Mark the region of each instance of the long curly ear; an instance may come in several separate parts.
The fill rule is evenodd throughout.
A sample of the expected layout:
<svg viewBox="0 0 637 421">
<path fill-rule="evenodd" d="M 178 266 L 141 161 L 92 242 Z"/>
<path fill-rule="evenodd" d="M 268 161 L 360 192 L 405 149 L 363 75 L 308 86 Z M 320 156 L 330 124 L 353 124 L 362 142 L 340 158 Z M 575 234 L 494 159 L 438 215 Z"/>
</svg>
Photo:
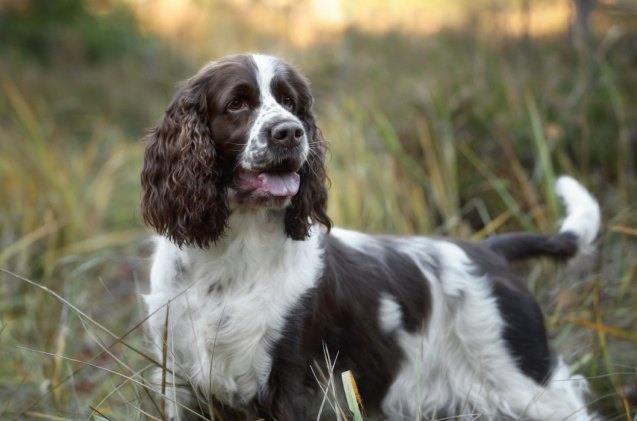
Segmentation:
<svg viewBox="0 0 637 421">
<path fill-rule="evenodd" d="M 316 126 L 314 116 L 309 112 L 305 124 L 311 128 L 310 152 L 307 160 L 299 172 L 301 178 L 301 182 L 298 193 L 294 197 L 286 212 L 285 219 L 285 231 L 288 237 L 295 240 L 304 240 L 309 237 L 311 225 L 317 223 L 323 225 L 329 233 L 332 223 L 326 212 L 328 192 L 327 187 L 328 180 L 326 175 L 325 158 L 328 145 L 319 128 Z"/>
<path fill-rule="evenodd" d="M 193 245 L 203 248 L 207 247 L 221 236 L 226 226 L 229 212 L 225 189 L 222 182 L 221 170 L 208 123 L 207 88 L 205 75 L 197 75 L 189 80 L 172 101 L 157 127 L 151 132 L 145 152 L 144 164 L 141 176 L 142 191 L 141 210 L 145 223 L 180 246 L 185 245 Z"/>
</svg>

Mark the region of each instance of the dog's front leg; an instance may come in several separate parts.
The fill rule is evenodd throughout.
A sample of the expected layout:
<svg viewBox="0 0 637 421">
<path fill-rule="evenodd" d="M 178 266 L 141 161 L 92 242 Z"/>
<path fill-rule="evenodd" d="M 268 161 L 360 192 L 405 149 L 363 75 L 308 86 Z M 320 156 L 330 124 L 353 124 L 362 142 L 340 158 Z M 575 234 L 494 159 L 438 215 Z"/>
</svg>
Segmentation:
<svg viewBox="0 0 637 421">
<path fill-rule="evenodd" d="M 307 414 L 305 398 L 303 396 L 302 384 L 298 386 L 300 387 L 295 390 L 286 391 L 278 390 L 267 405 L 263 405 L 259 415 L 266 420 L 279 421 L 304 421 L 310 419 Z"/>
<path fill-rule="evenodd" d="M 156 387 L 163 389 L 160 394 L 160 398 L 158 404 L 165 420 L 170 421 L 183 421 L 191 419 L 198 412 L 193 409 L 194 405 L 194 398 L 191 389 L 187 386 L 179 384 L 181 380 L 175 377 L 170 373 L 163 371 L 160 367 L 153 371 L 153 380 Z"/>
<path fill-rule="evenodd" d="M 307 400 L 305 395 L 306 389 L 304 385 L 304 371 L 292 364 L 282 364 L 280 359 L 274 365 L 268 381 L 268 388 L 260 395 L 258 405 L 258 412 L 260 416 L 267 420 L 284 421 L 302 421 L 309 420 L 307 405 Z"/>
</svg>

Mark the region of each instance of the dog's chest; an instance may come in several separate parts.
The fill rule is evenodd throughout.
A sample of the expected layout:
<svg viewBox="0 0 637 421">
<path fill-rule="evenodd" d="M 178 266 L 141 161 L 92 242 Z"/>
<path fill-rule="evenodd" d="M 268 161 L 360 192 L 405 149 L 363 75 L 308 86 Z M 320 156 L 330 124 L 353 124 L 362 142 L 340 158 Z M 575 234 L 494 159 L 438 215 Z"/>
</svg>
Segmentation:
<svg viewBox="0 0 637 421">
<path fill-rule="evenodd" d="M 231 403 L 247 403 L 267 380 L 271 368 L 270 344 L 279 339 L 284 323 L 288 306 L 272 294 L 272 289 L 262 287 L 258 282 L 250 280 L 249 285 L 237 290 L 215 285 L 209 287 L 206 293 L 207 297 L 200 296 L 199 308 L 193 312 L 200 315 L 195 326 L 195 335 L 199 332 L 200 337 L 196 340 L 198 352 L 202 357 L 197 366 L 202 369 L 200 384 L 210 385 L 211 391 L 218 399 Z"/>
<path fill-rule="evenodd" d="M 271 348 L 280 338 L 288 316 L 303 294 L 315 284 L 320 264 L 314 253 L 304 253 L 297 250 L 287 250 L 281 254 L 264 256 L 258 259 L 242 255 L 231 258 L 203 260 L 196 258 L 184 269 L 181 285 L 190 285 L 181 296 L 174 290 L 171 295 L 176 296 L 171 302 L 172 337 L 177 363 L 187 367 L 192 376 L 189 380 L 206 393 L 210 393 L 220 400 L 233 405 L 247 403 L 253 399 L 267 380 L 272 364 Z"/>
</svg>

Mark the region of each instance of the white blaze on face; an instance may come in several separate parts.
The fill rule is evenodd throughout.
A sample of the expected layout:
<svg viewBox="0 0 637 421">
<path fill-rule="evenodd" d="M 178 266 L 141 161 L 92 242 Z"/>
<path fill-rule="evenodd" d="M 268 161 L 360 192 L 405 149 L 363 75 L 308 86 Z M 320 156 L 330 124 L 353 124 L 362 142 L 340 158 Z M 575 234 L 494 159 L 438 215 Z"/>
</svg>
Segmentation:
<svg viewBox="0 0 637 421">
<path fill-rule="evenodd" d="M 253 124 L 249 132 L 247 143 L 240 159 L 241 166 L 246 169 L 250 170 L 254 169 L 253 164 L 256 158 L 267 153 L 268 144 L 266 136 L 259 136 L 263 131 L 264 126 L 270 125 L 274 122 L 287 120 L 296 122 L 302 124 L 298 117 L 279 104 L 273 94 L 271 86 L 272 81 L 282 63 L 275 57 L 263 55 L 254 55 L 252 56 L 257 68 L 257 80 L 259 91 L 259 107 L 255 111 L 257 115 Z M 306 141 L 303 145 L 303 153 L 307 154 L 308 146 Z"/>
</svg>

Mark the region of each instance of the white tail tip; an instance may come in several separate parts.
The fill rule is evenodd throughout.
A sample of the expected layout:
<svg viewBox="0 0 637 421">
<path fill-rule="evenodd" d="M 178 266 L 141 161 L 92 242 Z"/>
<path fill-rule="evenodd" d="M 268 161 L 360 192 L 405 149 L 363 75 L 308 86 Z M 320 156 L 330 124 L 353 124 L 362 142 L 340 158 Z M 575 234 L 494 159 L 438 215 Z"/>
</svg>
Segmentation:
<svg viewBox="0 0 637 421">
<path fill-rule="evenodd" d="M 566 216 L 560 228 L 560 232 L 571 232 L 578 236 L 578 241 L 580 252 L 585 252 L 593 250 L 593 243 L 599 232 L 601 220 L 601 215 L 599 205 L 595 198 L 578 182 L 570 176 L 562 176 L 557 179 L 555 189 L 556 193 L 562 200 L 566 209 Z"/>
</svg>

